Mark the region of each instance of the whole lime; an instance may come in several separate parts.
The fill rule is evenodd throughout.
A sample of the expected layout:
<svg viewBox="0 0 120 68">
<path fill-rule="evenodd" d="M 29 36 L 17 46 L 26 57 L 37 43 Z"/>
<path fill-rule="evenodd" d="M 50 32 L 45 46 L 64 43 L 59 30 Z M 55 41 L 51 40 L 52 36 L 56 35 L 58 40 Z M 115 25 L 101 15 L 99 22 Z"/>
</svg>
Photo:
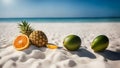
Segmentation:
<svg viewBox="0 0 120 68">
<path fill-rule="evenodd" d="M 68 36 L 64 39 L 63 44 L 65 48 L 71 51 L 74 51 L 79 49 L 81 45 L 81 40 L 79 36 L 75 35 L 70 35 Z"/>
<path fill-rule="evenodd" d="M 104 51 L 108 46 L 109 44 L 109 40 L 107 36 L 103 35 L 100 35 L 98 36 L 92 41 L 91 48 L 96 52 Z"/>
</svg>

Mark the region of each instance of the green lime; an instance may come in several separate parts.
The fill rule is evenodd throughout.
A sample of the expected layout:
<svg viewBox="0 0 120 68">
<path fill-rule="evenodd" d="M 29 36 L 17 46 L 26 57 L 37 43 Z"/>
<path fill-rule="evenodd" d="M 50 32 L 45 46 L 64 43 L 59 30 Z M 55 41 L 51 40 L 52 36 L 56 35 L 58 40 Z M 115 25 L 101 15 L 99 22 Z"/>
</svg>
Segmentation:
<svg viewBox="0 0 120 68">
<path fill-rule="evenodd" d="M 65 38 L 63 43 L 65 48 L 71 51 L 74 51 L 79 49 L 81 45 L 81 40 L 79 36 L 74 35 L 70 35 Z"/>
<path fill-rule="evenodd" d="M 91 48 L 96 52 L 104 51 L 108 46 L 109 44 L 109 40 L 107 36 L 103 35 L 100 35 L 98 36 L 92 41 Z"/>
</svg>

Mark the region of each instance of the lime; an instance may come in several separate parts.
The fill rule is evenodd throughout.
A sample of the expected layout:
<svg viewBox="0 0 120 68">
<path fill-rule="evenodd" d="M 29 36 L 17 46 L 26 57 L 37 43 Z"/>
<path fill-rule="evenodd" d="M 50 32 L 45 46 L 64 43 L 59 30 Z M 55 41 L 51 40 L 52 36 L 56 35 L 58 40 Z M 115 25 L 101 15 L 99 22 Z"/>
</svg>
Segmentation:
<svg viewBox="0 0 120 68">
<path fill-rule="evenodd" d="M 103 35 L 100 35 L 98 36 L 92 41 L 91 48 L 96 52 L 104 51 L 108 46 L 109 44 L 109 40 L 107 36 Z"/>
<path fill-rule="evenodd" d="M 79 49 L 81 44 L 81 40 L 79 36 L 74 35 L 71 35 L 67 36 L 64 40 L 63 44 L 65 48 L 71 51 L 74 51 Z"/>
</svg>

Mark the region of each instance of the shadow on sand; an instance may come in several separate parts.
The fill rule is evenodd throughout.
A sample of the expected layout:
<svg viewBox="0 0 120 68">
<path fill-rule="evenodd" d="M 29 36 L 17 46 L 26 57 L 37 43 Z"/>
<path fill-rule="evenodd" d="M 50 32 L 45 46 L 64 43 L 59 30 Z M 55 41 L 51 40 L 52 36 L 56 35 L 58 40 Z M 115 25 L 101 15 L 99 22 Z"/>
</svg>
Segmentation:
<svg viewBox="0 0 120 68">
<path fill-rule="evenodd" d="M 24 51 L 27 55 L 28 54 L 32 53 L 33 50 L 40 50 L 41 52 L 45 52 L 46 51 L 46 47 L 37 47 L 33 45 L 32 45 L 27 49 L 23 50 L 23 53 Z"/>
<path fill-rule="evenodd" d="M 120 60 L 120 52 L 116 52 L 108 50 L 106 50 L 102 52 L 96 52 L 101 55 L 105 58 L 109 59 L 110 60 Z"/>
<path fill-rule="evenodd" d="M 94 54 L 89 51 L 85 49 L 80 49 L 76 51 L 70 51 L 70 53 L 75 54 L 76 54 L 80 57 L 87 57 L 93 59 L 97 58 L 96 57 Z"/>
</svg>

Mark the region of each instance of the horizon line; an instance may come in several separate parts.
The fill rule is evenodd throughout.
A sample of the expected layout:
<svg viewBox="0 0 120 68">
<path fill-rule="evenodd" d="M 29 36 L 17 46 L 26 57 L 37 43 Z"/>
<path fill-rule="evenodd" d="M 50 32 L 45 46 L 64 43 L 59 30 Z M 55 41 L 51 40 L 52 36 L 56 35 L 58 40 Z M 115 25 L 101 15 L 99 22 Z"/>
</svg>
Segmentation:
<svg viewBox="0 0 120 68">
<path fill-rule="evenodd" d="M 0 17 L 0 19 L 4 19 L 7 18 L 5 19 L 9 18 L 13 19 L 11 18 L 22 18 L 20 19 L 25 18 L 35 18 L 48 19 L 57 19 L 55 18 L 62 19 L 72 19 L 70 18 L 75 19 L 84 18 L 82 19 L 86 18 L 90 18 L 88 19 L 93 18 L 120 18 L 120 17 Z"/>
</svg>

